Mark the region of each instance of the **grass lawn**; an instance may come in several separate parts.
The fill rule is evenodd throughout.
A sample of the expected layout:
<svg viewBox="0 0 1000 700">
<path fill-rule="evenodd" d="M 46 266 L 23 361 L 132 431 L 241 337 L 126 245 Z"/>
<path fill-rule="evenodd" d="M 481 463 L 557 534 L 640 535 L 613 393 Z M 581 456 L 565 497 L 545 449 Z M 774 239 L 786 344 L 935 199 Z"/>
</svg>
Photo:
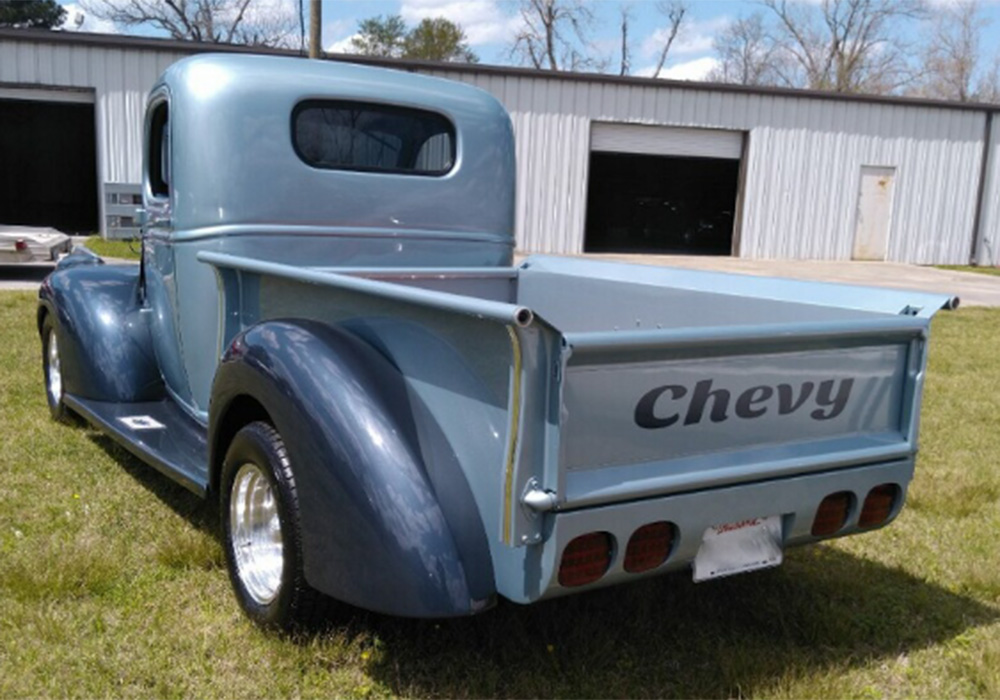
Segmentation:
<svg viewBox="0 0 1000 700">
<path fill-rule="evenodd" d="M 32 293 L 0 293 L 0 431 L 0 696 L 265 697 L 289 696 L 604 697 L 692 696 L 817 697 L 1000 697 L 1000 356 L 1000 311 L 972 308 L 941 314 L 934 324 L 919 465 L 907 507 L 893 527 L 826 545 L 789 551 L 780 569 L 695 585 L 683 573 L 528 607 L 506 604 L 473 619 L 413 622 L 346 610 L 325 630 L 295 640 L 260 632 L 242 617 L 229 587 L 215 533 L 214 511 L 89 429 L 50 423 L 44 401 Z"/>
<path fill-rule="evenodd" d="M 996 267 L 984 266 L 958 265 L 938 265 L 937 268 L 945 270 L 949 270 L 963 272 L 969 272 L 996 276 L 1000 276 L 1000 268 Z"/>
<path fill-rule="evenodd" d="M 139 241 L 109 240 L 105 239 L 99 235 L 88 236 L 85 243 L 86 247 L 101 257 L 106 257 L 135 260 L 139 260 L 140 256 L 140 245 Z"/>
</svg>

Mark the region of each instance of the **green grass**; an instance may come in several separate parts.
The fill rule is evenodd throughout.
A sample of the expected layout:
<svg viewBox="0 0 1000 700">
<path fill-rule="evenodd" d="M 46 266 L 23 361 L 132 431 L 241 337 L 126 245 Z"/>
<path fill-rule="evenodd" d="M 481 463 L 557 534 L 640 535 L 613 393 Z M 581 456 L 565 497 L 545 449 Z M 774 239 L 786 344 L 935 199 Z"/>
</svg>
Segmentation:
<svg viewBox="0 0 1000 700">
<path fill-rule="evenodd" d="M 683 573 L 528 607 L 506 604 L 472 619 L 415 622 L 344 610 L 324 631 L 292 639 L 260 632 L 243 618 L 231 594 L 215 534 L 214 510 L 127 455 L 93 430 L 51 423 L 45 410 L 32 293 L 2 293 L 0 297 L 0 432 L 0 697 L 76 696 L 181 697 L 557 696 L 562 697 L 1000 697 L 1000 410 L 1000 310 L 973 308 L 942 314 L 934 323 L 919 465 L 907 507 L 897 522 L 884 530 L 822 546 L 791 550 L 780 569 L 695 585 Z"/>
<path fill-rule="evenodd" d="M 937 269 L 949 270 L 963 272 L 968 272 L 996 276 L 1000 276 L 1000 268 L 996 267 L 984 266 L 958 265 L 937 265 Z"/>
<path fill-rule="evenodd" d="M 85 242 L 85 246 L 98 255 L 102 257 L 118 258 L 122 259 L 137 260 L 140 258 L 140 241 L 108 240 L 98 235 L 88 236 Z"/>
</svg>

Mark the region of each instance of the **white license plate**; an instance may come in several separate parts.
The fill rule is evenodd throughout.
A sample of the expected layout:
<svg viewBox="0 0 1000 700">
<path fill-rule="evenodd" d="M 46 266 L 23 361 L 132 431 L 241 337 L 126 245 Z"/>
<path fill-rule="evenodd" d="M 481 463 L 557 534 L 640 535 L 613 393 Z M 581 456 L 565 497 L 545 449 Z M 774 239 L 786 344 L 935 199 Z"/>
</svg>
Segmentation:
<svg viewBox="0 0 1000 700">
<path fill-rule="evenodd" d="M 702 543 L 693 563 L 693 579 L 697 582 L 780 565 L 783 558 L 781 516 L 775 515 L 767 517 L 751 519 L 709 527 L 704 533 Z"/>
</svg>

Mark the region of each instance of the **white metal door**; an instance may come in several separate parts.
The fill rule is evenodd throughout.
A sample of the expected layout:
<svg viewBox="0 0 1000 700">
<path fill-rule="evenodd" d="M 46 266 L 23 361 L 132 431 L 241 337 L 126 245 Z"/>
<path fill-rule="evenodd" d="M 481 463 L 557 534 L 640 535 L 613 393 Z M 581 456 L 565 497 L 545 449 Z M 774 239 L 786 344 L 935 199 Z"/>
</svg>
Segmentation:
<svg viewBox="0 0 1000 700">
<path fill-rule="evenodd" d="M 858 260 L 885 261 L 887 255 L 895 174 L 895 167 L 862 166 L 858 201 L 856 229 L 854 238 L 853 259 Z"/>
</svg>

